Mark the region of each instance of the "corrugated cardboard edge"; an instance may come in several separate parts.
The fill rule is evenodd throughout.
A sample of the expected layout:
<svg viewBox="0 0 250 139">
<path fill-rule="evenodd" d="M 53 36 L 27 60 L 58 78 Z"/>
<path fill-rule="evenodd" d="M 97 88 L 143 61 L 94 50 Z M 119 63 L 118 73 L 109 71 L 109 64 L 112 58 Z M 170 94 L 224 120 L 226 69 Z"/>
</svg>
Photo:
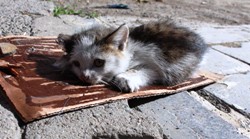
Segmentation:
<svg viewBox="0 0 250 139">
<path fill-rule="evenodd" d="M 4 91 L 8 97 L 16 97 L 15 101 L 16 100 L 17 100 L 21 101 L 18 103 L 11 101 L 11 102 L 16 108 L 21 117 L 24 122 L 28 122 L 35 121 L 33 120 L 44 118 L 53 115 L 59 114 L 65 112 L 71 111 L 83 108 L 90 107 L 102 104 L 116 101 L 120 100 L 137 98 L 141 98 L 155 96 L 163 95 L 172 94 L 202 86 L 210 84 L 215 82 L 214 78 L 210 79 L 209 77 L 205 77 L 203 81 L 193 84 L 179 88 L 171 90 L 162 88 L 163 89 L 152 89 L 131 93 L 123 94 L 113 97 L 103 99 L 99 100 L 96 100 L 84 103 L 80 103 L 76 105 L 71 106 L 67 106 L 67 102 L 72 98 L 69 97 L 65 99 L 65 106 L 57 108 L 44 108 L 43 111 L 38 110 L 41 109 L 32 106 L 26 105 L 26 97 L 22 95 L 24 94 L 21 89 L 17 88 L 13 88 L 13 86 L 9 85 L 1 75 L 0 76 L 0 80 Z M 18 111 L 18 109 L 21 109 L 26 111 Z M 35 112 L 37 113 L 30 113 L 32 112 L 36 111 Z"/>
</svg>

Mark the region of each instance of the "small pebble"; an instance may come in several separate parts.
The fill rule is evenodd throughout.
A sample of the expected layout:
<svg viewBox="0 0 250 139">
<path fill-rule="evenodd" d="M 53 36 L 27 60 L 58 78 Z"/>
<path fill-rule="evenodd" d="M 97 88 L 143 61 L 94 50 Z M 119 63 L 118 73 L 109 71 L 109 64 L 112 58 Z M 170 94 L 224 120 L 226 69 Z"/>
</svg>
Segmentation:
<svg viewBox="0 0 250 139">
<path fill-rule="evenodd" d="M 15 53 L 17 48 L 16 46 L 10 43 L 0 43 L 0 55 L 4 55 L 8 54 Z"/>
</svg>

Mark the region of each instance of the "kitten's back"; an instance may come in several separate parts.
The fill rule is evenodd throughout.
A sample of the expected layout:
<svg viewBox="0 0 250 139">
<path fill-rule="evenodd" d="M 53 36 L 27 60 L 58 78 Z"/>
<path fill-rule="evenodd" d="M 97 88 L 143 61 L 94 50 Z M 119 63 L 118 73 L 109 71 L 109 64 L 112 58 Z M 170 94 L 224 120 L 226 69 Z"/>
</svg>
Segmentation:
<svg viewBox="0 0 250 139">
<path fill-rule="evenodd" d="M 178 26 L 171 21 L 167 20 L 168 21 L 153 22 L 134 28 L 133 27 L 130 31 L 130 37 L 134 39 L 134 40 L 138 40 L 144 43 L 153 43 L 160 47 L 164 52 L 166 54 L 173 57 L 179 57 L 183 54 L 182 51 L 187 52 L 191 52 L 195 53 L 197 57 L 201 57 L 206 50 L 207 46 L 201 37 L 187 28 Z M 171 54 L 171 50 L 175 50 L 175 52 L 179 51 L 179 55 L 175 54 L 175 56 Z"/>
</svg>

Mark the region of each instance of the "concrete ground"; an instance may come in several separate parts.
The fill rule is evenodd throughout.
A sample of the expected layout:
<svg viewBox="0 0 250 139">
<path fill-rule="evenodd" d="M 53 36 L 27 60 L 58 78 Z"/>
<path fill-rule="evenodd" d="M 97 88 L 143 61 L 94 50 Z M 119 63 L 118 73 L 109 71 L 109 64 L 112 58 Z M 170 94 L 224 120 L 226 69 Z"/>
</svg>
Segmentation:
<svg viewBox="0 0 250 139">
<path fill-rule="evenodd" d="M 250 36 L 250 25 L 242 25 L 226 26 L 196 22 L 187 21 L 181 24 L 187 26 L 199 33 L 211 47 L 209 51 L 206 55 L 200 69 L 224 75 L 224 78 L 217 82 L 206 87 L 182 92 L 175 95 L 125 101 L 125 100 L 58 115 L 26 124 L 22 123 L 4 96 L 1 91 L 0 100 L 0 139 L 65 139 L 72 138 L 76 139 L 80 138 L 93 139 L 125 139 L 129 138 L 138 139 L 164 139 L 168 138 L 179 139 L 183 138 L 188 139 L 198 138 L 205 139 L 244 139 L 250 138 Z M 29 35 L 38 36 L 57 35 L 60 33 L 66 33 L 71 34 L 87 27 L 91 24 L 100 23 L 110 25 L 119 25 L 125 22 L 129 25 L 136 25 L 152 19 L 132 17 L 114 17 L 110 16 L 100 17 L 96 19 L 87 19 L 71 15 L 67 15 L 56 17 L 51 16 L 54 8 L 54 4 L 48 1 L 30 0 L 0 0 L 0 35 Z"/>
</svg>

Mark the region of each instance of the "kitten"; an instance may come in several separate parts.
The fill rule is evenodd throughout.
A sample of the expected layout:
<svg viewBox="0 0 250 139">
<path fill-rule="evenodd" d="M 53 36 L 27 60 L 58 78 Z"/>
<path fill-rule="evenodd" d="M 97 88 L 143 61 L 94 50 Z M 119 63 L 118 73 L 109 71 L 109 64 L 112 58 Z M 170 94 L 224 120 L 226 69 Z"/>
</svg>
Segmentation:
<svg viewBox="0 0 250 139">
<path fill-rule="evenodd" d="M 133 92 L 145 86 L 155 84 L 170 85 L 174 85 L 183 81 L 189 77 L 196 68 L 207 48 L 207 46 L 200 36 L 186 28 L 177 26 L 173 23 L 169 21 L 160 21 L 158 22 L 153 22 L 130 29 L 124 24 L 115 29 L 101 26 L 97 26 L 73 35 L 72 36 L 60 34 L 58 37 L 59 44 L 63 46 L 66 53 L 55 65 L 63 69 L 70 69 L 84 82 L 91 84 L 106 83 L 118 89 L 123 92 Z"/>
</svg>

